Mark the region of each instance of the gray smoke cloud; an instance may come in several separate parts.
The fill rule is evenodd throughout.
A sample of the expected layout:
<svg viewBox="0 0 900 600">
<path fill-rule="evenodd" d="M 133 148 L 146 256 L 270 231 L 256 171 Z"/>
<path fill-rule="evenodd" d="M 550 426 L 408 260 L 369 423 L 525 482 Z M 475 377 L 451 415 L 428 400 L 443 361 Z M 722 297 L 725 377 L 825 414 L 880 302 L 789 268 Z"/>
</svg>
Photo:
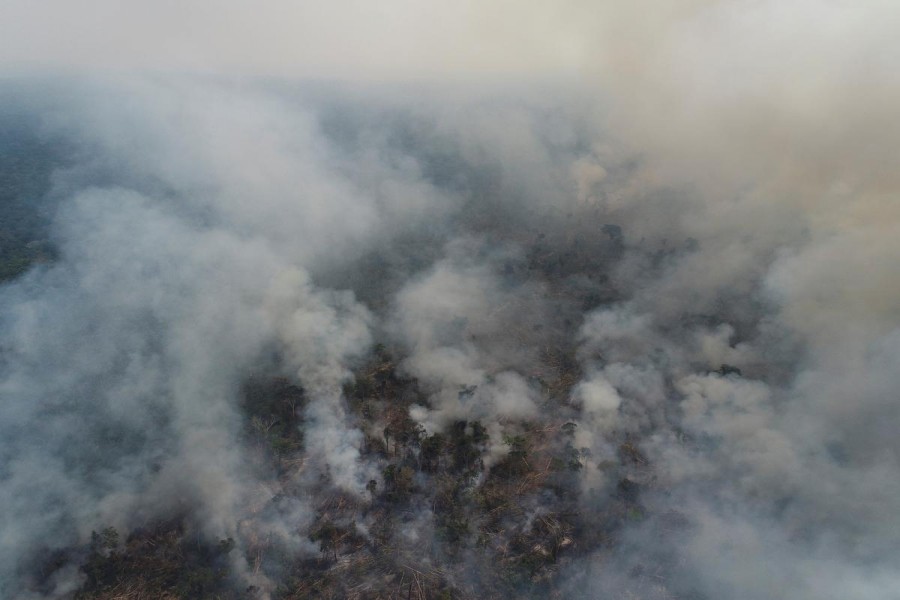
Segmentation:
<svg viewBox="0 0 900 600">
<path fill-rule="evenodd" d="M 368 475 L 357 454 L 361 434 L 347 423 L 340 389 L 353 358 L 368 352 L 371 317 L 350 291 L 317 289 L 307 271 L 354 255 L 390 229 L 408 226 L 441 198 L 413 174 L 388 174 L 396 167 L 371 161 L 371 173 L 361 169 L 356 182 L 341 173 L 340 159 L 319 155 L 316 145 L 323 144 L 304 109 L 278 107 L 276 97 L 190 82 L 143 81 L 127 87 L 88 84 L 66 97 L 64 110 L 45 115 L 47 127 L 76 138 L 86 158 L 57 174 L 55 195 L 63 196 L 52 235 L 60 247 L 61 260 L 3 288 L 3 395 L 11 400 L 4 413 L 4 469 L 3 580 L 13 583 L 16 569 L 43 545 L 66 547 L 105 523 L 121 526 L 190 508 L 211 536 L 231 536 L 265 478 L 254 469 L 242 440 L 238 396 L 242 380 L 275 349 L 309 396 L 307 451 L 336 486 L 362 492 Z M 259 162 L 235 170 L 238 154 Z M 377 178 L 380 190 L 364 190 L 364 179 Z"/>
<path fill-rule="evenodd" d="M 348 405 L 345 389 L 379 343 L 396 353 L 399 374 L 416 382 L 408 416 L 428 434 L 448 432 L 459 420 L 486 424 L 482 481 L 513 452 L 512 437 L 574 423 L 571 443 L 579 458 L 577 508 L 587 522 L 608 520 L 616 498 L 627 498 L 613 547 L 584 548 L 559 566 L 558 592 L 573 597 L 696 598 L 900 598 L 900 442 L 900 232 L 897 106 L 900 10 L 886 1 L 731 2 L 666 0 L 523 10 L 502 2 L 425 10 L 393 2 L 380 19 L 405 22 L 394 42 L 363 26 L 338 9 L 284 8 L 307 28 L 374 42 L 330 46 L 317 33 L 285 56 L 285 35 L 267 46 L 262 32 L 281 31 L 263 10 L 236 28 L 255 31 L 243 57 L 221 50 L 225 27 L 207 27 L 196 40 L 175 32 L 173 50 L 144 53 L 162 26 L 181 12 L 170 6 L 128 14 L 121 30 L 100 36 L 106 46 L 135 31 L 116 61 L 89 47 L 63 60 L 78 30 L 95 31 L 84 10 L 57 43 L 4 35 L 6 65 L 74 63 L 86 71 L 113 66 L 379 78 L 382 83 L 313 84 L 168 74 L 82 77 L 44 85 L 37 108 L 43 135 L 67 139 L 73 154 L 53 175 L 50 197 L 58 204 L 50 234 L 60 256 L 0 288 L 0 457 L 0 591 L 11 597 L 65 597 L 80 584 L 75 566 L 40 588 L 32 564 L 50 551 L 86 544 L 93 529 L 133 526 L 183 513 L 210 539 L 233 537 L 245 548 L 257 537 L 274 536 L 300 557 L 316 552 L 308 537 L 321 499 L 340 492 L 365 505 L 367 482 L 383 486 L 384 458 L 366 449 L 386 423 L 363 424 Z M 304 388 L 302 464 L 281 477 L 261 463 L 247 439 L 240 392 L 248 377 L 273 371 Z M 433 509 L 422 501 L 394 541 L 414 552 L 433 532 Z M 270 592 L 275 585 L 237 553 L 232 566 L 238 578 Z M 467 82 L 427 86 L 383 83 L 426 72 Z M 552 502 L 537 494 L 525 498 L 529 524 L 552 511 Z M 422 35 L 434 39 L 428 50 L 395 64 Z M 21 22 L 38 23 L 37 8 L 11 3 Z M 493 71 L 530 82 L 471 82 Z M 579 74 L 579 85 L 548 83 L 547 74 Z M 216 22 L 202 6 L 190 22 Z M 500 28 L 485 25 L 499 15 L 514 17 Z M 479 589 L 475 574 L 459 589 Z M 354 525 L 366 536 L 372 519 Z"/>
<path fill-rule="evenodd" d="M 599 391 L 609 407 L 617 403 L 608 385 L 624 396 L 617 418 L 636 410 L 622 427 L 642 427 L 655 433 L 643 444 L 664 483 L 665 505 L 679 505 L 694 525 L 690 533 L 670 533 L 659 523 L 633 528 L 638 550 L 672 543 L 673 559 L 688 566 L 671 584 L 631 582 L 649 597 L 667 597 L 687 589 L 710 597 L 765 598 L 895 597 L 898 504 L 892 501 L 897 455 L 893 442 L 879 432 L 896 427 L 897 384 L 891 349 L 897 328 L 895 263 L 896 183 L 894 179 L 897 136 L 883 110 L 897 97 L 895 79 L 882 61 L 896 55 L 896 10 L 883 3 L 671 3 L 646 19 L 639 5 L 613 9 L 629 26 L 603 40 L 621 138 L 648 157 L 639 185 L 688 183 L 695 197 L 681 204 L 682 214 L 659 230 L 649 210 L 648 238 L 680 233 L 699 242 L 650 279 L 624 307 L 591 316 L 582 331 L 585 352 L 604 357 L 599 378 L 582 385 Z M 640 213 L 640 194 L 608 199 L 609 204 Z M 710 327 L 685 326 L 685 315 L 716 315 Z M 666 434 L 654 419 L 662 403 L 675 430 Z M 717 371 L 723 362 L 740 368 L 744 377 Z M 602 567 L 590 577 L 617 579 Z M 661 378 L 672 388 L 660 393 Z"/>
</svg>

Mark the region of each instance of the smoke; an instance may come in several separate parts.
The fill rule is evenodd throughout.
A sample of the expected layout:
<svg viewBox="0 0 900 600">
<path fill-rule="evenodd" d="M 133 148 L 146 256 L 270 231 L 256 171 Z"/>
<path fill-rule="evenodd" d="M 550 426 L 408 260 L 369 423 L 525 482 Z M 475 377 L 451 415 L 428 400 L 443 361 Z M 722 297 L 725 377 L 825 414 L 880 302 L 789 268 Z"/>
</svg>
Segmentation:
<svg viewBox="0 0 900 600">
<path fill-rule="evenodd" d="M 65 110 L 44 115 L 48 127 L 74 138 L 84 153 L 74 167 L 59 171 L 53 194 L 61 198 L 53 232 L 61 259 L 3 288 L 3 391 L 11 401 L 4 413 L 4 468 L 3 579 L 14 585 L 13 573 L 35 553 L 76 543 L 101 525 L 121 526 L 189 510 L 210 536 L 233 537 L 263 477 L 247 458 L 238 403 L 241 384 L 274 351 L 309 395 L 307 451 L 337 486 L 361 492 L 367 476 L 357 454 L 361 434 L 346 423 L 341 392 L 352 359 L 367 353 L 371 316 L 349 291 L 318 290 L 305 270 L 347 255 L 390 228 L 397 209 L 413 224 L 423 207 L 440 198 L 411 175 L 393 183 L 389 165 L 371 165 L 390 197 L 383 203 L 380 189 L 369 193 L 340 172 L 341 163 L 316 154 L 317 134 L 304 124 L 304 111 L 283 112 L 254 93 L 229 92 L 217 86 L 143 81 L 123 90 L 100 84 L 81 87 L 61 102 Z M 406 185 L 420 188 L 408 210 Z M 235 156 L 249 157 L 235 170 Z"/>
<path fill-rule="evenodd" d="M 306 275 L 298 271 L 284 272 L 274 283 L 271 296 L 267 303 L 267 309 L 273 316 L 272 326 L 285 346 L 286 362 L 298 369 L 297 375 L 312 399 L 306 410 L 307 426 L 306 450 L 311 458 L 324 462 L 335 485 L 361 493 L 373 473 L 366 474 L 361 470 L 359 450 L 362 442 L 362 432 L 347 426 L 347 416 L 342 403 L 342 384 L 351 377 L 347 366 L 352 358 L 364 355 L 370 344 L 369 315 L 365 308 L 356 303 L 351 292 L 317 293 Z"/>
<path fill-rule="evenodd" d="M 447 550 L 446 481 L 421 468 L 428 450 L 413 443 L 395 472 L 397 449 L 372 450 L 397 408 L 426 436 L 458 434 L 479 444 L 481 474 L 458 473 L 472 491 L 511 474 L 527 451 L 568 454 L 578 469 L 541 490 L 518 486 L 522 519 L 502 525 L 524 535 L 549 515 L 576 509 L 583 524 L 578 549 L 554 568 L 553 590 L 571 597 L 708 598 L 889 598 L 898 597 L 900 530 L 900 241 L 900 132 L 896 123 L 899 10 L 886 1 L 666 1 L 563 4 L 526 11 L 504 2 L 443 7 L 392 2 L 375 15 L 365 6 L 249 8 L 242 5 L 144 8 L 119 15 L 119 28 L 99 27 L 93 19 L 120 10 L 108 4 L 51 11 L 13 2 L 1 22 L 49 25 L 33 39 L 0 26 L 3 64 L 27 72 L 39 65 L 122 69 L 116 77 L 83 76 L 30 87 L 14 78 L 12 100 L 40 120 L 39 136 L 64 141 L 69 155 L 55 166 L 47 198 L 56 205 L 49 236 L 59 256 L 0 286 L 0 505 L 0 590 L 11 597 L 67 597 L 82 581 L 72 565 L 40 583 L 34 565 L 54 551 L 85 547 L 93 531 L 112 525 L 124 531 L 178 515 L 209 539 L 237 539 L 231 567 L 234 579 L 272 593 L 280 573 L 248 564 L 259 539 L 276 539 L 294 558 L 314 553 L 310 536 L 321 513 L 373 545 L 385 538 L 404 553 L 476 566 L 447 578 L 477 597 L 483 559 L 501 534 L 486 518 L 460 507 L 484 535 L 459 555 Z M 290 469 L 272 469 L 249 438 L 242 389 L 254 377 L 283 377 L 302 389 Z M 351 404 L 351 390 L 372 358 L 390 354 L 396 362 L 397 397 L 373 391 L 364 410 Z M 395 534 L 379 534 L 377 490 L 399 491 L 414 496 Z M 333 76 L 350 80 L 340 85 L 223 77 L 221 73 Z M 216 71 L 221 75 L 129 74 L 136 68 Z M 321 507 L 337 495 L 358 508 L 353 517 Z M 453 80 L 431 85 L 395 83 L 407 77 Z M 568 533 L 557 535 L 553 559 L 572 543 Z M 518 544 L 511 533 L 496 548 Z"/>
<path fill-rule="evenodd" d="M 645 280 L 625 307 L 591 316 L 583 327 L 584 348 L 607 362 L 600 378 L 581 384 L 600 391 L 610 384 L 626 397 L 618 416 L 638 406 L 628 423 L 655 433 L 642 445 L 665 482 L 664 505 L 681 507 L 695 528 L 688 534 L 661 533 L 658 523 L 636 528 L 637 557 L 650 545 L 674 544 L 670 561 L 686 561 L 683 575 L 655 587 L 662 596 L 689 592 L 711 597 L 757 598 L 892 597 L 897 506 L 891 499 L 897 451 L 881 431 L 896 426 L 896 381 L 885 380 L 897 329 L 895 257 L 897 136 L 884 110 L 897 98 L 896 78 L 882 61 L 896 55 L 896 10 L 883 3 L 709 3 L 656 4 L 648 17 L 637 4 L 617 13 L 619 33 L 602 39 L 618 137 L 645 155 L 643 185 L 689 185 L 695 197 L 681 204 L 682 214 L 663 231 L 647 231 L 648 237 L 680 233 L 699 241 L 650 280 Z M 620 377 L 637 369 L 663 377 L 674 388 L 661 395 L 659 385 L 637 388 Z M 666 421 L 677 428 L 668 435 L 653 417 L 663 400 L 669 404 Z M 713 317 L 709 325 L 684 320 L 691 314 Z M 741 377 L 718 367 L 723 363 L 740 368 Z M 593 575 L 603 580 L 616 565 Z M 632 581 L 649 595 L 652 585 Z"/>
</svg>

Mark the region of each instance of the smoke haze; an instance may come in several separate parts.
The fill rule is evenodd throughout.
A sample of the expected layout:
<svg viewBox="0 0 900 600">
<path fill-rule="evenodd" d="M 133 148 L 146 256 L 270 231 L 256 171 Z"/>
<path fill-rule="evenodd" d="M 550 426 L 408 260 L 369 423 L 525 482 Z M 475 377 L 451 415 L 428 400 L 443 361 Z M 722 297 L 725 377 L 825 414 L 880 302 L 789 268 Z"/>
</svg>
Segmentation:
<svg viewBox="0 0 900 600">
<path fill-rule="evenodd" d="M 422 572 L 437 573 L 451 597 L 527 596 L 708 599 L 900 599 L 900 131 L 894 108 L 900 104 L 900 6 L 881 0 L 563 2 L 528 8 L 514 2 L 260 3 L 11 2 L 0 8 L 0 120 L 8 194 L 20 176 L 39 182 L 19 195 L 46 220 L 24 239 L 53 250 L 0 288 L 0 594 L 12 598 L 69 598 L 84 590 L 93 532 L 112 527 L 125 534 L 174 518 L 200 540 L 233 540 L 222 567 L 237 597 L 288 598 L 286 574 L 318 555 L 322 519 L 361 540 L 346 556 L 383 546 Z M 553 522 L 559 531 L 552 551 L 528 549 L 542 564 L 522 581 L 493 581 L 522 539 Z M 277 420 L 252 411 L 254 384 L 291 405 Z M 381 589 L 373 569 L 352 597 L 388 597 L 407 581 Z M 448 478 L 458 480 L 452 509 L 441 503 Z M 490 493 L 512 488 L 499 518 Z M 456 454 L 434 458 L 430 446 L 447 442 Z M 448 514 L 468 523 L 462 534 L 450 527 Z M 385 517 L 402 496 L 403 516 Z M 29 154 L 27 170 L 9 158 Z M 265 450 L 281 426 L 280 446 Z"/>
</svg>

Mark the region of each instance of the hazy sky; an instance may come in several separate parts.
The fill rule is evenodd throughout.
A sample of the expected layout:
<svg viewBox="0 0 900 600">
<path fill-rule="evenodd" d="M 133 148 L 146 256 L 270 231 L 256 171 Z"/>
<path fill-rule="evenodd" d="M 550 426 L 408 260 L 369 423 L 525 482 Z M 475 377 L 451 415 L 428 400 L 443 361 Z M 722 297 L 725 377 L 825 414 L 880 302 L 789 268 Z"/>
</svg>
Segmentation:
<svg viewBox="0 0 900 600">
<path fill-rule="evenodd" d="M 369 1 L 347 0 L 328 2 L 277 0 L 172 1 L 92 0 L 86 2 L 6 0 L 0 8 L 0 58 L 6 66 L 60 66 L 210 70 L 278 74 L 374 78 L 466 74 L 557 72 L 575 68 L 584 60 L 584 37 L 573 30 L 579 20 L 572 17 L 582 10 L 571 0 L 541 3 L 506 0 L 445 2 L 404 0 Z"/>
<path fill-rule="evenodd" d="M 725 0 L 649 0 L 592 2 L 587 0 L 462 0 L 450 3 L 431 0 L 336 0 L 324 3 L 307 0 L 191 0 L 187 1 L 87 0 L 82 2 L 5 0 L 0 5 L 0 63 L 5 67 L 61 66 L 198 70 L 366 78 L 495 74 L 573 73 L 602 64 L 616 71 L 630 71 L 647 56 L 676 39 L 694 61 L 752 71 L 761 66 L 779 70 L 814 56 L 861 70 L 898 57 L 887 49 L 898 23 L 898 4 L 885 0 L 792 0 L 788 2 Z"/>
</svg>

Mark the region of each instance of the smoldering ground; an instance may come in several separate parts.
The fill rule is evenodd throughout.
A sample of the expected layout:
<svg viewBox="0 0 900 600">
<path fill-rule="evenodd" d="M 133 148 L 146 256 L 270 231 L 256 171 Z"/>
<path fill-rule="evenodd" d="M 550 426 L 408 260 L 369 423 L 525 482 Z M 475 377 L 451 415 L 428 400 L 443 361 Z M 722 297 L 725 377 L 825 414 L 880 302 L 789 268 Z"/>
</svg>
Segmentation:
<svg viewBox="0 0 900 600">
<path fill-rule="evenodd" d="M 0 579 L 9 597 L 97 597 L 140 584 L 151 594 L 262 596 L 481 597 L 540 595 L 660 598 L 889 598 L 898 596 L 898 286 L 897 133 L 890 114 L 896 95 L 896 8 L 876 1 L 858 4 L 679 2 L 592 7 L 579 2 L 532 22 L 526 42 L 500 33 L 490 47 L 519 49 L 494 65 L 521 78 L 527 57 L 541 57 L 541 83 L 307 83 L 190 75 L 97 75 L 42 82 L 8 79 L 7 111 L 45 151 L 32 160 L 48 224 L 40 234 L 53 256 L 0 287 L 2 434 Z M 160 523 L 175 523 L 185 558 L 210 568 L 208 579 L 158 581 L 129 565 Z M 418 72 L 424 64 L 458 78 L 468 62 L 435 59 L 455 44 L 439 37 L 435 48 L 387 79 Z M 579 50 L 579 85 L 546 79 L 573 47 Z M 377 46 L 370 60 L 387 68 L 394 51 Z M 353 50 L 331 56 L 353 78 Z M 122 540 L 94 536 L 113 526 Z M 248 62 L 274 63 L 251 51 Z"/>
</svg>

